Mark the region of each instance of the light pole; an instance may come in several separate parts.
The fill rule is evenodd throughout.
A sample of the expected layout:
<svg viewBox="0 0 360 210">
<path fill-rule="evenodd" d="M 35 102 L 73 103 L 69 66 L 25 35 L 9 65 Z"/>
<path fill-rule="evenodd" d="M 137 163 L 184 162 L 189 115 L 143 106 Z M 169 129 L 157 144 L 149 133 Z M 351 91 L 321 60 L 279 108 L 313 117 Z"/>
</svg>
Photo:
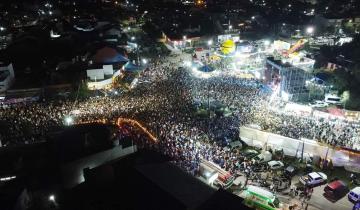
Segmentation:
<svg viewBox="0 0 360 210">
<path fill-rule="evenodd" d="M 55 195 L 51 194 L 52 195 L 49 195 L 48 199 L 50 200 L 48 201 L 56 207 L 57 205 L 55 198 Z"/>
<path fill-rule="evenodd" d="M 142 61 L 142 65 L 146 65 L 148 63 L 147 59 L 144 58 L 140 61 Z"/>
<path fill-rule="evenodd" d="M 306 28 L 306 33 L 310 36 L 312 36 L 315 30 L 313 26 L 310 26 Z"/>
<path fill-rule="evenodd" d="M 136 52 L 137 60 L 137 65 L 142 65 L 140 63 L 139 50 L 139 45 L 135 43 Z"/>
<path fill-rule="evenodd" d="M 207 93 L 208 97 L 207 96 L 208 100 L 208 102 L 207 100 L 208 104 L 208 134 L 210 134 L 210 123 L 211 117 L 210 102 L 210 84 L 208 81 L 208 85 L 207 89 L 208 95 Z"/>
<path fill-rule="evenodd" d="M 342 99 L 344 104 L 343 109 L 346 110 L 346 104 L 347 102 L 350 98 L 350 92 L 348 91 L 344 91 L 342 95 Z"/>
<path fill-rule="evenodd" d="M 212 46 L 213 42 L 210 38 L 210 40 L 208 40 L 207 44 L 209 48 L 210 51 L 211 48 L 211 44 Z"/>
<path fill-rule="evenodd" d="M 182 48 L 186 48 L 187 40 L 187 36 L 185 35 L 184 34 L 183 39 L 184 45 L 183 43 Z"/>
<path fill-rule="evenodd" d="M 66 125 L 69 126 L 70 126 L 71 123 L 72 125 L 73 120 L 71 116 L 67 116 L 65 119 Z"/>
</svg>

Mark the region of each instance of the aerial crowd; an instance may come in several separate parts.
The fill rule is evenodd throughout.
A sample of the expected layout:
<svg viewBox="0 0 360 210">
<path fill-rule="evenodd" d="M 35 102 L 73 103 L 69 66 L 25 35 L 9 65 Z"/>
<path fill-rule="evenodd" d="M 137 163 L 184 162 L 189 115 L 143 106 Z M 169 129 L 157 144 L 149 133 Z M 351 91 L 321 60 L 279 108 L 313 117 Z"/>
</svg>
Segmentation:
<svg viewBox="0 0 360 210">
<path fill-rule="evenodd" d="M 189 152 L 187 159 L 197 155 L 192 154 L 190 149 L 197 142 L 207 142 L 212 147 L 204 146 L 208 150 L 218 149 L 213 152 L 209 152 L 219 158 L 217 162 L 225 164 L 225 160 L 229 155 L 219 153 L 229 142 L 239 137 L 239 127 L 248 124 L 256 124 L 263 130 L 298 139 L 302 137 L 318 140 L 333 146 L 339 146 L 354 149 L 359 149 L 359 126 L 354 123 L 335 121 L 298 116 L 292 113 L 288 113 L 269 111 L 269 95 L 261 92 L 259 84 L 255 79 L 243 79 L 224 73 L 219 76 L 203 79 L 192 76 L 190 72 L 183 68 L 179 68 L 179 64 L 183 63 L 181 58 L 159 58 L 151 62 L 146 70 L 139 75 L 139 84 L 132 90 L 115 95 L 103 95 L 81 100 L 75 100 L 65 99 L 53 101 L 30 102 L 0 105 L 0 139 L 2 146 L 7 146 L 45 141 L 48 133 L 60 129 L 66 125 L 66 118 L 71 117 L 74 124 L 102 120 L 113 122 L 118 117 L 126 117 L 139 120 L 164 141 L 161 143 L 169 146 L 167 153 L 175 153 L 171 156 L 177 157 L 179 144 L 183 144 L 184 150 Z M 198 113 L 205 110 L 208 116 L 202 118 Z M 227 114 L 218 112 L 219 108 L 227 110 Z"/>
</svg>

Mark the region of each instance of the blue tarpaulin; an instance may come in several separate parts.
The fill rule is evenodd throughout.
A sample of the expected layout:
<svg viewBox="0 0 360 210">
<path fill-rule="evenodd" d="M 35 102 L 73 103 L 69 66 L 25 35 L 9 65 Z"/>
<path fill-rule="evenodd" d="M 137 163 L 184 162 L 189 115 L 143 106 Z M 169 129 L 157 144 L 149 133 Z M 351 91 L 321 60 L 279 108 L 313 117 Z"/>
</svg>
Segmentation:
<svg viewBox="0 0 360 210">
<path fill-rule="evenodd" d="M 106 64 L 116 63 L 121 62 L 126 62 L 129 60 L 123 56 L 119 54 L 116 55 L 116 56 L 109 58 L 105 59 L 104 62 Z"/>
<path fill-rule="evenodd" d="M 144 69 L 141 67 L 136 65 L 131 62 L 127 62 L 124 66 L 124 70 L 130 72 L 136 72 L 141 71 Z"/>
<path fill-rule="evenodd" d="M 265 85 L 260 85 L 260 92 L 264 93 L 265 94 L 271 94 L 273 92 L 271 88 L 269 86 Z"/>
<path fill-rule="evenodd" d="M 105 47 L 97 51 L 93 58 L 96 63 L 109 64 L 117 63 L 122 62 L 128 62 L 128 59 L 124 56 L 119 53 L 114 49 L 109 47 Z"/>
<path fill-rule="evenodd" d="M 214 71 L 214 69 L 206 65 L 203 66 L 198 69 L 203 72 L 210 72 Z"/>
</svg>

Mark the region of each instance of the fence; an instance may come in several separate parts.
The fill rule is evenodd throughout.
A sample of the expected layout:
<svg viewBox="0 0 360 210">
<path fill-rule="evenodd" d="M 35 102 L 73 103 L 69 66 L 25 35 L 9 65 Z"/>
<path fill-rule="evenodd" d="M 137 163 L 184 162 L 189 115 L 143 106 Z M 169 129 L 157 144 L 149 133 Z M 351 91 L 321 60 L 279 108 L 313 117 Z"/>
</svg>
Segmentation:
<svg viewBox="0 0 360 210">
<path fill-rule="evenodd" d="M 299 140 L 290 138 L 275 134 L 243 126 L 244 127 L 240 127 L 240 137 L 244 142 L 250 146 L 261 147 L 267 146 L 276 149 L 283 149 L 285 155 L 295 157 L 301 157 L 302 155 L 305 157 L 310 157 L 318 155 L 323 158 L 328 158 L 332 159 L 334 166 L 343 166 L 347 169 L 351 169 L 353 171 L 360 170 L 360 152 L 354 152 L 339 148 L 333 148 L 316 141 L 307 139 L 303 139 Z"/>
</svg>

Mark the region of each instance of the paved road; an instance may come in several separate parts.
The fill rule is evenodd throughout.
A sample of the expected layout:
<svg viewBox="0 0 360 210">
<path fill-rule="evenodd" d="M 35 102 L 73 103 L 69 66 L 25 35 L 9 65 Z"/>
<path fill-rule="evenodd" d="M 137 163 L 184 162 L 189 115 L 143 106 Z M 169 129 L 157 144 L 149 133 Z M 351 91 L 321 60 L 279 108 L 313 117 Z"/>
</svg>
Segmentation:
<svg viewBox="0 0 360 210">
<path fill-rule="evenodd" d="M 319 186 L 315 187 L 311 198 L 308 202 L 310 208 L 307 209 L 311 209 L 332 210 L 351 210 L 353 206 L 353 204 L 347 199 L 347 195 L 345 196 L 341 199 L 334 203 L 326 199 L 323 195 L 326 184 Z M 292 183 L 297 183 L 300 177 L 296 176 L 292 179 Z M 286 199 L 290 200 L 288 196 L 283 196 L 279 195 L 279 199 Z M 295 199 L 299 200 L 297 196 Z"/>
<path fill-rule="evenodd" d="M 351 210 L 353 206 L 353 205 L 349 200 L 348 202 L 347 196 L 346 196 L 334 203 L 328 200 L 323 196 L 324 188 L 327 185 L 323 185 L 314 188 L 314 192 L 309 202 L 312 206 L 317 207 L 320 209 L 329 210 Z"/>
<path fill-rule="evenodd" d="M 349 201 L 348 202 L 347 196 L 346 196 L 334 203 L 328 200 L 323 196 L 324 188 L 327 185 L 322 185 L 314 188 L 314 190 L 313 194 L 311 198 L 308 202 L 309 203 L 308 210 L 350 210 L 353 208 L 353 204 Z M 289 204 L 291 205 L 295 203 L 297 203 L 300 207 L 302 202 L 299 198 L 298 196 L 293 198 L 289 196 L 282 193 L 277 193 L 279 200 L 285 204 Z M 292 182 L 293 184 L 298 182 L 299 178 L 298 176 L 295 176 Z M 241 184 L 245 182 L 245 178 L 246 177 L 242 176 L 239 179 L 241 180 Z M 240 193 L 242 192 L 235 193 L 239 195 L 242 194 Z M 306 208 L 304 204 L 303 209 Z"/>
</svg>

